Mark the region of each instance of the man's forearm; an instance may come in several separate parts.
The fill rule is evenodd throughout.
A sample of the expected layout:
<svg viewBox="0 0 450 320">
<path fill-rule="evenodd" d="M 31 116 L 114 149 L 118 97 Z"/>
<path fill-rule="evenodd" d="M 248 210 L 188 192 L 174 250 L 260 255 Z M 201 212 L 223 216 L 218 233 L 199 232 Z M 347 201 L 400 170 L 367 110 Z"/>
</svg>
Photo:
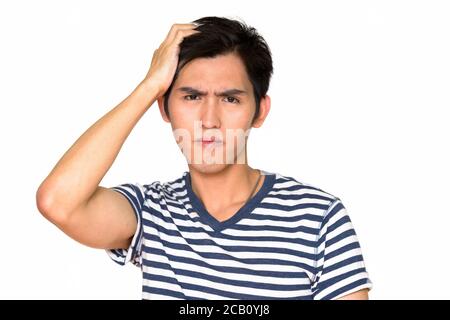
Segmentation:
<svg viewBox="0 0 450 320">
<path fill-rule="evenodd" d="M 158 95 L 158 88 L 152 84 L 149 79 L 139 84 L 130 95 L 96 122 L 78 138 L 58 162 L 39 188 L 37 197 L 41 198 L 39 202 L 44 206 L 43 210 L 50 211 L 61 216 L 55 218 L 65 219 L 67 215 L 90 198 L 113 163 L 126 139 L 136 124 L 142 116 L 154 102 Z"/>
</svg>

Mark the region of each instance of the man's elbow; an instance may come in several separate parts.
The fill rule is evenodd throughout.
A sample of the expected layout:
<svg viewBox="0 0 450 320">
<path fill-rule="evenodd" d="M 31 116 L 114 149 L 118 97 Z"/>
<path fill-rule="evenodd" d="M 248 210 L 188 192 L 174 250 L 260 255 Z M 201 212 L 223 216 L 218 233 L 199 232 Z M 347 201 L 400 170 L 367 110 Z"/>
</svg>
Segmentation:
<svg viewBox="0 0 450 320">
<path fill-rule="evenodd" d="M 67 219 L 67 215 L 61 210 L 55 207 L 55 202 L 52 193 L 45 185 L 41 184 L 38 189 L 36 193 L 36 206 L 39 212 L 48 220 L 53 223 L 57 225 L 63 224 Z"/>
</svg>

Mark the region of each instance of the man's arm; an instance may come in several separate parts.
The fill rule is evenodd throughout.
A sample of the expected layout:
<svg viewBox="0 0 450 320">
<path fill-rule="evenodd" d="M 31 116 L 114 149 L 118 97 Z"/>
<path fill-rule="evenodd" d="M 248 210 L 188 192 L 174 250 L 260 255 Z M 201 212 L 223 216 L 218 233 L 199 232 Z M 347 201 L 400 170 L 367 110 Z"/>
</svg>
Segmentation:
<svg viewBox="0 0 450 320">
<path fill-rule="evenodd" d="M 44 216 L 72 238 L 91 247 L 108 249 L 117 248 L 128 248 L 137 226 L 136 218 L 132 207 L 123 195 L 110 189 L 98 185 L 113 163 L 126 139 L 136 124 L 142 116 L 158 98 L 162 96 L 171 84 L 178 61 L 178 47 L 184 37 L 200 31 L 194 30 L 193 24 L 174 24 L 165 40 L 153 55 L 151 66 L 145 78 L 127 98 L 92 125 L 70 148 L 63 156 L 39 187 L 36 194 L 36 201 L 38 209 Z"/>
<path fill-rule="evenodd" d="M 359 291 L 358 291 L 342 297 L 337 299 L 338 300 L 368 300 L 369 298 L 368 293 L 368 289 L 364 289 Z"/>
</svg>

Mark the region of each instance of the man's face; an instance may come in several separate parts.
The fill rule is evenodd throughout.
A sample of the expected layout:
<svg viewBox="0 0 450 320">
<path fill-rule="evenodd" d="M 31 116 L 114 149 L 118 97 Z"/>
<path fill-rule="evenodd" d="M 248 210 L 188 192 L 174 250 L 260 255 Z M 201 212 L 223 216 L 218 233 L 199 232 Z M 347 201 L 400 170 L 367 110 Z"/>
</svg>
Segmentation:
<svg viewBox="0 0 450 320">
<path fill-rule="evenodd" d="M 190 167 L 202 172 L 209 173 L 221 171 L 228 165 L 238 163 L 246 163 L 246 144 L 255 111 L 255 103 L 252 84 L 249 80 L 242 60 L 234 52 L 212 58 L 200 58 L 192 60 L 182 68 L 170 94 L 169 105 L 169 114 L 173 132 L 178 144 L 188 161 Z"/>
</svg>

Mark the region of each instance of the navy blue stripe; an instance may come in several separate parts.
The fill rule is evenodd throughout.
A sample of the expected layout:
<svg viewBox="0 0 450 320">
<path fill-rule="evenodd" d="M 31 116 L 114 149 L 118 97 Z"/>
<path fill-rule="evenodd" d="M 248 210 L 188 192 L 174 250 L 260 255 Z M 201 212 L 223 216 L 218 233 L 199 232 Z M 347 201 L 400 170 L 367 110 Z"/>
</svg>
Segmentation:
<svg viewBox="0 0 450 320">
<path fill-rule="evenodd" d="M 169 201 L 167 198 L 163 197 L 163 199 L 159 199 L 154 197 L 150 194 L 146 194 L 146 200 L 148 200 L 157 205 L 163 207 L 163 205 L 166 210 L 167 208 L 167 206 L 176 207 L 174 208 L 183 209 L 181 210 L 185 209 L 185 205 L 182 203 L 180 203 L 177 201 L 169 199 Z M 161 201 L 164 200 L 164 203 Z"/>
<path fill-rule="evenodd" d="M 336 215 L 340 210 L 345 209 L 342 203 L 338 200 L 336 200 L 333 204 L 329 205 L 329 208 L 333 207 L 324 218 L 323 223 L 323 225 L 326 225 L 330 219 Z M 333 206 L 334 204 L 334 208 Z"/>
<path fill-rule="evenodd" d="M 328 205 L 321 204 L 315 203 L 303 203 L 289 206 L 271 203 L 262 203 L 258 205 L 258 207 L 277 210 L 286 211 L 292 211 L 296 210 L 305 209 L 315 208 L 325 210 L 328 208 Z"/>
<path fill-rule="evenodd" d="M 160 206 L 167 210 L 167 205 L 173 207 L 183 210 L 189 209 L 185 207 L 185 203 L 180 200 L 171 199 L 166 196 L 159 198 L 157 198 L 150 194 L 146 194 L 146 199 L 157 205 L 162 205 Z M 331 198 L 325 197 L 318 195 L 308 194 L 303 195 L 267 195 L 267 198 L 283 200 L 292 200 L 311 199 L 324 200 L 331 201 Z M 185 200 L 186 196 L 179 198 Z M 163 199 L 165 203 L 161 203 Z M 189 203 L 188 200 L 184 202 Z M 193 211 L 191 208 L 189 211 Z"/>
<path fill-rule="evenodd" d="M 324 300 L 328 300 L 332 299 L 336 297 L 340 294 L 360 286 L 368 283 L 368 279 L 366 278 L 364 278 L 356 281 L 338 289 L 335 291 L 327 295 L 322 298 Z"/>
<path fill-rule="evenodd" d="M 231 292 L 209 287 L 202 286 L 189 283 L 183 283 L 183 288 L 190 290 L 200 291 L 200 293 L 205 293 L 219 295 L 226 298 L 236 299 L 243 300 L 260 300 L 277 299 L 276 297 L 270 296 L 264 296 L 247 294 L 243 292 L 235 291 L 237 292 Z M 244 291 L 247 288 L 239 288 Z"/>
<path fill-rule="evenodd" d="M 256 241 L 254 242 L 269 241 L 273 241 L 299 244 L 311 247 L 315 247 L 317 241 L 312 241 L 299 238 L 289 238 L 273 236 L 242 236 L 230 235 L 218 232 L 205 230 L 202 228 L 179 226 L 177 226 L 178 230 L 172 230 L 166 229 L 160 225 L 156 225 L 153 221 L 149 220 L 143 220 L 144 225 L 155 229 L 159 232 L 169 235 L 179 237 L 183 237 L 180 232 L 187 232 L 206 233 L 210 237 L 229 240 Z M 185 237 L 185 241 L 189 241 L 191 240 Z"/>
<path fill-rule="evenodd" d="M 358 241 L 351 243 L 344 246 L 326 255 L 324 260 L 326 261 L 336 256 L 344 253 L 350 250 L 361 247 L 360 246 Z M 318 254 L 317 252 L 317 261 L 319 261 L 324 256 L 324 252 L 328 249 L 326 247 L 323 251 L 322 249 Z"/>
<path fill-rule="evenodd" d="M 318 235 L 320 230 L 317 228 L 313 228 L 305 226 L 300 225 L 295 227 L 290 227 L 271 225 L 249 225 L 237 224 L 232 226 L 227 230 L 250 231 L 266 231 L 283 232 L 291 234 L 294 233 L 301 232 L 313 235 Z"/>
<path fill-rule="evenodd" d="M 196 245 L 197 243 L 201 246 L 213 246 L 218 247 L 228 252 L 243 252 L 268 253 L 275 253 L 286 254 L 292 256 L 292 259 L 303 258 L 314 260 L 316 255 L 301 251 L 284 248 L 283 247 L 277 248 L 258 247 L 244 246 L 225 246 L 219 245 L 215 243 L 211 240 L 191 241 L 187 244 L 173 243 L 162 239 L 157 236 L 150 234 L 146 233 L 145 236 L 146 239 L 161 243 L 164 247 L 196 253 L 198 253 L 192 249 L 191 245 Z M 239 260 L 238 258 L 234 258 L 230 256 L 233 260 Z M 197 254 L 203 254 L 201 252 Z"/>
<path fill-rule="evenodd" d="M 249 264 L 250 269 L 252 264 L 270 265 L 274 265 L 293 266 L 298 268 L 308 270 L 306 269 L 311 268 L 305 263 L 298 261 L 282 260 L 278 259 L 258 258 L 237 258 L 230 255 L 221 253 L 203 252 L 195 252 L 200 258 L 207 259 L 215 259 L 219 260 L 240 262 L 245 264 Z M 193 252 L 191 248 L 188 246 L 180 244 L 175 244 L 161 241 L 165 247 L 180 250 Z M 198 259 L 194 259 L 188 258 L 181 256 L 176 256 L 182 260 L 188 259 L 190 260 L 199 261 Z M 145 251 L 150 247 L 143 246 L 143 252 L 149 252 Z M 153 253 L 155 249 L 153 247 L 149 253 Z M 166 256 L 175 257 L 166 253 L 165 253 Z"/>
<path fill-rule="evenodd" d="M 334 271 L 338 269 L 356 262 L 363 261 L 363 259 L 362 255 L 356 255 L 341 261 L 330 266 L 324 268 L 323 271 L 324 274 L 327 273 Z"/>
<path fill-rule="evenodd" d="M 191 271 L 187 270 L 173 269 L 176 274 L 180 276 L 185 276 L 199 279 L 206 280 L 219 284 L 229 285 L 246 288 L 263 289 L 265 290 L 280 291 L 309 290 L 310 285 L 300 284 L 293 284 L 287 285 L 275 284 L 260 282 L 254 282 L 242 280 L 228 279 L 221 277 L 206 274 L 199 272 Z M 144 279 L 153 280 L 175 284 L 184 287 L 183 282 L 179 282 L 176 278 L 160 275 L 144 273 Z M 193 282 L 197 282 L 194 279 Z"/>
<path fill-rule="evenodd" d="M 254 213 L 247 218 L 251 218 L 253 220 L 269 220 L 287 222 L 300 222 L 305 220 L 317 222 L 321 222 L 322 220 L 322 216 L 318 215 L 311 214 L 305 213 L 298 213 L 298 215 L 292 216 L 291 217 L 287 216 L 283 216 L 283 214 L 278 215 L 262 214 Z"/>
<path fill-rule="evenodd" d="M 321 245 L 323 241 L 327 241 L 327 246 L 329 246 L 328 240 L 332 240 L 335 238 L 329 239 L 329 233 L 330 233 L 335 230 L 339 227 L 348 222 L 351 222 L 346 214 L 346 216 L 345 216 L 338 220 L 330 226 L 324 226 L 327 228 L 325 233 L 321 236 L 318 242 L 319 246 Z"/>
<path fill-rule="evenodd" d="M 165 276 L 151 273 L 144 273 L 143 275 L 143 279 L 149 280 L 158 281 L 165 283 L 172 284 L 179 286 L 181 288 L 183 288 L 183 286 L 176 278 L 172 277 Z"/>
<path fill-rule="evenodd" d="M 252 270 L 233 267 L 226 267 L 233 270 L 231 272 L 225 271 L 223 267 L 212 267 L 208 266 L 206 267 L 217 271 L 221 271 L 221 272 L 238 274 L 249 275 L 255 275 L 264 277 L 285 278 L 308 278 L 307 274 L 303 271 L 297 272 L 291 272 L 269 271 L 256 271 Z M 151 260 L 143 259 L 143 265 L 149 267 L 167 270 L 181 274 L 182 271 L 180 269 L 174 268 L 169 264 L 155 261 Z M 153 254 L 158 254 L 157 252 Z"/>
<path fill-rule="evenodd" d="M 122 249 L 113 249 L 109 251 L 113 252 L 117 257 L 121 258 L 124 258 L 125 256 L 126 255 L 122 254 Z"/>
<path fill-rule="evenodd" d="M 196 245 L 215 246 L 221 248 L 226 251 L 235 252 L 254 252 L 275 253 L 279 253 L 288 254 L 294 257 L 304 258 L 312 260 L 317 256 L 313 253 L 309 253 L 304 251 L 289 249 L 285 247 L 266 247 L 244 246 L 234 246 L 220 245 L 215 242 L 211 239 L 185 239 L 188 245 Z M 145 233 L 145 238 L 149 240 L 153 240 L 158 242 L 163 240 L 156 236 L 151 234 Z M 163 242 L 166 243 L 166 241 Z"/>
<path fill-rule="evenodd" d="M 119 260 L 113 259 L 112 259 L 114 262 L 122 266 L 126 263 L 125 262 L 123 255 L 118 251 L 120 250 L 114 249 L 110 249 L 112 250 L 108 250 Z"/>
<path fill-rule="evenodd" d="M 322 192 L 325 194 L 329 195 L 328 193 L 318 188 L 312 186 L 308 186 L 300 184 L 293 185 L 288 187 L 283 187 L 276 185 L 279 183 L 275 183 L 273 189 L 274 192 L 283 190 L 284 191 L 289 191 L 306 190 L 312 190 Z M 330 195 L 331 198 L 334 198 L 332 197 L 334 196 Z"/>
<path fill-rule="evenodd" d="M 313 194 L 308 193 L 300 194 L 277 194 L 269 193 L 266 198 L 273 198 L 283 200 L 292 200 L 313 199 L 329 201 L 331 201 L 335 199 L 329 197 Z"/>
<path fill-rule="evenodd" d="M 143 285 L 142 288 L 143 292 L 151 293 L 156 294 L 162 295 L 175 298 L 184 299 L 189 299 L 183 293 L 170 290 L 161 288 L 150 287 L 145 285 Z"/>
<path fill-rule="evenodd" d="M 319 292 L 338 283 L 343 280 L 360 273 L 365 272 L 365 268 L 358 268 L 336 276 L 332 278 L 328 279 L 324 281 L 319 281 L 317 288 Z"/>
<path fill-rule="evenodd" d="M 347 230 L 339 234 L 333 238 L 327 241 L 326 245 L 329 246 L 330 246 L 346 238 L 356 235 L 356 234 L 353 228 L 348 230 Z"/>
<path fill-rule="evenodd" d="M 327 232 L 330 233 L 338 228 L 344 224 L 350 222 L 348 215 L 345 215 L 339 219 L 332 224 L 327 227 Z"/>
<path fill-rule="evenodd" d="M 163 250 L 154 248 L 150 248 L 144 245 L 143 246 L 143 251 L 147 253 L 158 255 L 168 258 L 170 260 L 174 261 L 212 269 L 218 271 L 224 272 L 239 273 L 243 273 L 263 276 L 269 274 L 280 277 L 292 276 L 293 277 L 300 277 L 304 274 L 302 271 L 296 272 L 291 272 L 279 271 L 281 272 L 266 270 L 255 270 L 251 269 L 251 265 L 249 265 L 249 268 L 233 267 L 225 266 L 218 266 L 212 265 L 202 260 L 195 259 L 186 257 L 182 257 L 169 254 Z M 313 267 L 304 264 L 299 270 L 305 270 L 310 272 L 314 271 Z M 143 264 L 147 266 L 148 262 L 144 257 Z M 269 262 L 265 264 L 270 265 Z"/>
<path fill-rule="evenodd" d="M 233 252 L 252 252 L 271 253 L 275 253 L 288 254 L 296 257 L 309 259 L 314 260 L 316 256 L 315 254 L 309 253 L 303 251 L 290 249 L 283 247 L 260 247 L 243 245 L 235 246 L 220 245 L 211 239 L 185 239 L 188 246 L 192 245 L 203 246 L 213 246 L 218 247 L 226 251 Z M 158 242 L 162 241 L 163 244 L 171 242 L 164 241 L 158 237 L 152 234 L 145 233 L 145 239 L 152 240 Z M 188 250 L 194 252 L 190 246 Z"/>
<path fill-rule="evenodd" d="M 355 242 L 348 244 L 325 255 L 325 261 L 329 260 L 335 257 L 353 249 L 359 248 L 360 247 L 358 242 Z"/>
<path fill-rule="evenodd" d="M 193 217 L 191 218 L 188 214 L 184 213 L 182 214 L 173 212 L 173 211 L 166 212 L 166 215 L 161 212 L 147 205 L 145 205 L 142 210 L 165 221 L 171 223 L 175 223 L 174 219 L 178 219 L 179 220 L 192 222 L 194 223 L 199 222 L 204 223 L 199 219 L 198 215 L 197 217 Z M 192 213 L 197 214 L 196 212 L 191 209 L 185 208 L 184 208 L 188 213 Z M 155 206 L 160 207 L 161 207 L 159 203 L 154 203 Z M 167 214 L 170 214 L 168 218 Z"/>
<path fill-rule="evenodd" d="M 279 215 L 279 216 L 272 215 L 260 214 L 254 212 L 246 218 L 248 219 L 263 220 L 268 220 L 288 222 L 297 222 L 305 220 L 311 220 L 316 222 L 320 222 L 323 220 L 322 216 L 310 214 L 300 214 L 300 213 L 296 216 L 291 217 Z M 161 208 L 166 209 L 172 218 L 185 221 L 200 222 L 204 222 L 197 217 L 191 218 L 189 215 L 176 213 L 168 210 L 167 206 L 156 203 L 150 199 L 155 206 L 163 207 Z M 173 221 L 166 216 L 160 212 L 144 204 L 143 210 L 158 217 L 163 220 L 167 222 L 171 222 Z M 196 213 L 194 209 L 183 207 L 188 213 Z M 256 206 L 255 209 L 264 206 L 260 205 Z"/>
</svg>

